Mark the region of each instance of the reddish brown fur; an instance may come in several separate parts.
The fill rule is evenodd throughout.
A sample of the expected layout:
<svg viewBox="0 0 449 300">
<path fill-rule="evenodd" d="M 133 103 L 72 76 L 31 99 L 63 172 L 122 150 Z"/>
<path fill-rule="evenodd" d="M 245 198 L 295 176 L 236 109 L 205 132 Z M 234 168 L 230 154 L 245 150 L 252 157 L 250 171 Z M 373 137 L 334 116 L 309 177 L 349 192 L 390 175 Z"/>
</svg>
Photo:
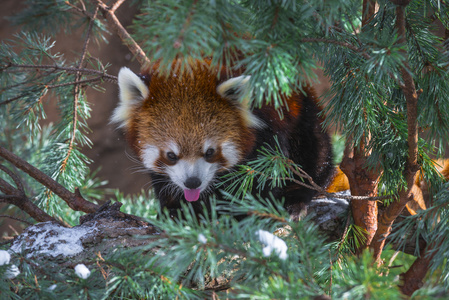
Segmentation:
<svg viewBox="0 0 449 300">
<path fill-rule="evenodd" d="M 141 147 L 145 144 L 150 144 L 166 150 L 167 142 L 172 141 L 181 146 L 180 152 L 185 157 L 178 157 L 187 159 L 205 156 L 203 146 L 206 139 L 211 138 L 221 143 L 225 141 L 232 141 L 243 155 L 252 149 L 255 138 L 253 130 L 247 127 L 239 108 L 220 96 L 216 91 L 217 81 L 215 71 L 203 63 L 196 63 L 195 76 L 185 72 L 181 74 L 174 72 L 167 76 L 156 73 L 157 65 L 149 73 L 149 99 L 145 100 L 142 107 L 136 110 L 130 122 L 128 135 L 130 144 L 137 145 L 137 153 L 141 154 Z M 221 156 L 221 149 L 217 149 L 218 153 L 214 156 L 214 160 L 223 162 L 227 161 Z M 179 80 L 179 76 L 183 76 L 183 81 Z M 176 116 L 176 120 L 172 119 Z"/>
</svg>

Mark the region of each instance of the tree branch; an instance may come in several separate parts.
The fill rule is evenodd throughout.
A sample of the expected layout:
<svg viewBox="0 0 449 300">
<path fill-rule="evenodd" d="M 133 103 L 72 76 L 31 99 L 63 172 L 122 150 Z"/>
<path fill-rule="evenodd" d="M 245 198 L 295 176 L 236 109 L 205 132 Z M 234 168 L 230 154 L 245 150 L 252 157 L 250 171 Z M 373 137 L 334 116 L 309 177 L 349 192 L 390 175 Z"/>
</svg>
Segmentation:
<svg viewBox="0 0 449 300">
<path fill-rule="evenodd" d="M 386 209 L 379 219 L 379 224 L 378 229 L 374 237 L 372 247 L 374 251 L 374 257 L 380 264 L 380 256 L 386 240 L 391 231 L 392 224 L 403 210 L 407 203 L 414 197 L 412 191 L 415 176 L 420 167 L 417 162 L 418 152 L 418 135 L 417 118 L 418 96 L 412 76 L 409 72 L 409 67 L 407 59 L 401 69 L 401 74 L 403 82 L 401 86 L 403 92 L 406 99 L 407 111 L 408 140 L 408 156 L 404 172 L 404 176 L 407 184 L 407 188 L 399 191 L 399 201 L 392 202 Z M 391 1 L 399 6 L 396 7 L 396 27 L 398 31 L 399 39 L 399 43 L 406 44 L 405 19 L 405 8 L 409 1 Z"/>
<path fill-rule="evenodd" d="M 7 160 L 19 169 L 20 169 L 29 175 L 48 188 L 66 202 L 73 210 L 86 212 L 87 213 L 92 213 L 96 211 L 99 206 L 84 199 L 77 188 L 74 193 L 69 191 L 64 187 L 50 177 L 27 162 L 23 160 L 14 154 L 10 152 L 6 149 L 0 146 L 0 156 Z M 24 195 L 16 195 L 21 197 L 22 199 Z"/>
<path fill-rule="evenodd" d="M 305 43 L 308 42 L 317 42 L 334 44 L 343 47 L 347 48 L 357 53 L 359 53 L 367 60 L 371 58 L 372 57 L 361 49 L 349 43 L 330 39 L 322 38 L 304 38 L 300 41 Z"/>
<path fill-rule="evenodd" d="M 422 287 L 424 278 L 429 270 L 430 264 L 437 252 L 438 251 L 429 251 L 431 248 L 427 248 L 425 252 L 420 254 L 422 256 L 416 258 L 414 262 L 406 272 L 401 274 L 401 279 L 403 280 L 403 284 L 400 287 L 402 293 L 408 296 L 410 296 L 417 290 Z"/>
<path fill-rule="evenodd" d="M 340 165 L 340 169 L 346 174 L 351 188 L 351 194 L 361 197 L 372 197 L 377 196 L 380 171 L 366 168 L 367 158 L 368 153 L 366 153 L 367 145 L 370 141 L 370 132 L 365 132 L 364 137 L 356 147 L 352 147 L 349 143 L 346 146 L 343 159 Z M 355 225 L 363 229 L 364 231 L 365 240 L 356 251 L 360 252 L 370 244 L 378 227 L 377 222 L 378 211 L 377 202 L 373 201 L 363 201 L 355 200 L 350 203 L 351 210 Z M 373 17 L 375 13 L 375 1 L 371 0 L 364 0 L 362 4 L 362 30 L 364 30 L 363 26 L 367 24 Z M 364 58 L 369 59 L 369 55 L 365 55 Z"/>
<path fill-rule="evenodd" d="M 34 224 L 32 223 L 31 223 L 25 220 L 15 217 L 7 215 L 0 215 L 0 218 L 7 218 L 21 222 L 25 223 L 30 226 Z M 40 220 L 39 222 L 41 222 Z M 45 222 L 44 220 L 43 222 Z"/>
<path fill-rule="evenodd" d="M 4 180 L 0 178 L 0 189 L 5 195 L 0 195 L 0 202 L 3 202 L 14 205 L 18 207 L 23 211 L 30 215 L 34 219 L 39 222 L 43 222 L 52 221 L 56 222 L 57 221 L 38 207 L 26 197 L 23 187 L 23 185 L 18 176 L 4 166 L 0 164 L 0 170 L 1 170 L 10 176 L 16 185 L 17 189 Z M 20 221 L 25 222 L 32 225 L 27 222 L 19 219 Z M 14 219 L 14 217 L 7 216 Z"/>
<path fill-rule="evenodd" d="M 111 9 L 104 3 L 100 0 L 90 0 L 91 3 L 99 7 L 108 23 L 115 31 L 122 41 L 123 44 L 126 45 L 131 52 L 136 58 L 142 67 L 142 68 L 149 65 L 150 61 L 147 57 L 144 52 L 127 31 L 122 25 L 118 19 L 115 14 L 115 10 L 121 5 L 123 1 L 117 1 Z"/>
<path fill-rule="evenodd" d="M 65 71 L 68 73 L 76 73 L 78 72 L 89 75 L 98 75 L 103 80 L 108 81 L 112 83 L 117 83 L 117 77 L 109 74 L 105 74 L 106 70 L 101 71 L 92 69 L 80 68 L 70 67 L 66 67 L 55 65 L 40 65 L 20 64 L 10 63 L 5 66 L 0 68 L 0 72 L 6 70 L 10 68 L 29 69 L 49 69 Z"/>
</svg>

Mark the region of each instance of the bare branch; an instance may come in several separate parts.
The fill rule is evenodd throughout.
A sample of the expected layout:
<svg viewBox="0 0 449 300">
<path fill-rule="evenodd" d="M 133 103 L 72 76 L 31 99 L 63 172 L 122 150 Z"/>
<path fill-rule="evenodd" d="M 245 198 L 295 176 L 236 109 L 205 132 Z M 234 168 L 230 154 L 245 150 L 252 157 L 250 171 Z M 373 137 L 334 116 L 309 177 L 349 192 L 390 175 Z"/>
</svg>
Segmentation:
<svg viewBox="0 0 449 300">
<path fill-rule="evenodd" d="M 117 77 L 106 73 L 106 70 L 101 71 L 92 69 L 80 68 L 70 67 L 66 67 L 55 65 L 40 65 L 20 64 L 11 63 L 1 68 L 0 69 L 1 72 L 10 68 L 27 69 L 49 69 L 65 71 L 68 73 L 76 74 L 78 72 L 88 75 L 97 75 L 101 76 L 101 79 L 113 83 L 117 83 Z"/>
<path fill-rule="evenodd" d="M 0 218 L 9 218 L 20 222 L 27 223 L 25 224 L 32 226 L 30 225 L 34 225 L 33 224 L 25 220 L 15 217 L 7 215 L 0 215 Z"/>
<path fill-rule="evenodd" d="M 82 80 L 70 82 L 62 83 L 61 84 L 49 85 L 45 86 L 49 89 L 52 89 L 66 86 L 75 85 L 81 85 L 87 83 L 94 83 L 100 81 L 101 81 L 104 79 L 100 76 L 94 78 Z M 0 104 L 1 106 L 1 102 Z"/>
<path fill-rule="evenodd" d="M 24 190 L 23 185 L 19 177 L 18 176 L 3 165 L 0 165 L 0 170 L 1 170 L 7 174 L 8 174 L 9 177 L 11 177 L 16 185 L 17 189 L 21 194 L 25 195 L 25 191 Z"/>
<path fill-rule="evenodd" d="M 301 39 L 301 42 L 311 42 L 328 43 L 333 44 L 347 48 L 357 53 L 359 53 L 366 59 L 370 59 L 371 57 L 370 55 L 365 52 L 361 49 L 356 47 L 353 45 L 349 43 L 330 39 L 322 38 L 305 38 Z"/>
<path fill-rule="evenodd" d="M 85 213 L 90 213 L 95 212 L 99 206 L 86 200 L 80 194 L 77 188 L 74 193 L 69 191 L 64 187 L 50 177 L 44 173 L 20 158 L 6 149 L 0 146 L 0 156 L 7 160 L 15 166 L 23 171 L 29 175 L 48 188 L 66 202 L 72 210 L 87 212 Z"/>
<path fill-rule="evenodd" d="M 420 257 L 417 257 L 415 261 L 405 273 L 400 274 L 403 283 L 400 287 L 402 293 L 408 296 L 410 296 L 423 285 L 423 280 L 430 268 L 430 264 L 434 257 L 438 252 L 434 249 L 438 247 L 435 243 L 432 243 Z"/>
<path fill-rule="evenodd" d="M 295 165 L 293 161 L 289 160 L 288 165 L 289 169 L 295 174 L 302 178 L 306 179 L 311 184 L 309 185 L 304 183 L 300 181 L 293 178 L 286 178 L 284 179 L 289 180 L 307 188 L 318 191 L 319 195 L 323 195 L 329 198 L 336 198 L 350 200 L 359 200 L 374 201 L 378 201 L 393 198 L 390 195 L 374 197 L 368 196 L 337 195 L 336 193 L 329 193 L 323 188 L 314 182 L 313 178 L 309 175 L 302 169 Z"/>
<path fill-rule="evenodd" d="M 38 222 L 55 221 L 56 223 L 56 220 L 42 210 L 26 197 L 23 187 L 23 185 L 18 176 L 13 172 L 4 166 L 0 164 L 0 170 L 8 174 L 13 180 L 18 188 L 14 187 L 4 180 L 0 178 L 0 190 L 6 194 L 4 195 L 0 195 L 0 202 L 2 202 L 14 205 L 20 208 L 20 209 L 28 214 Z"/>
<path fill-rule="evenodd" d="M 112 13 L 116 13 L 114 12 L 127 0 L 117 0 L 114 4 L 110 10 Z"/>
</svg>

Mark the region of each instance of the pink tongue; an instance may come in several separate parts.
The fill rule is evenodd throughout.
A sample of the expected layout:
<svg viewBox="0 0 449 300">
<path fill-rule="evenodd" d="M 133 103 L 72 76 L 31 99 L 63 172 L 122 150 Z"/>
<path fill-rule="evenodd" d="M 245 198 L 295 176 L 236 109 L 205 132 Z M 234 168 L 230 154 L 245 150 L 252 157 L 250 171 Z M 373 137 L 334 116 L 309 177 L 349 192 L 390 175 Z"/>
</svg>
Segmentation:
<svg viewBox="0 0 449 300">
<path fill-rule="evenodd" d="M 184 189 L 184 191 L 185 199 L 190 202 L 197 201 L 199 198 L 200 193 L 200 189 Z"/>
</svg>

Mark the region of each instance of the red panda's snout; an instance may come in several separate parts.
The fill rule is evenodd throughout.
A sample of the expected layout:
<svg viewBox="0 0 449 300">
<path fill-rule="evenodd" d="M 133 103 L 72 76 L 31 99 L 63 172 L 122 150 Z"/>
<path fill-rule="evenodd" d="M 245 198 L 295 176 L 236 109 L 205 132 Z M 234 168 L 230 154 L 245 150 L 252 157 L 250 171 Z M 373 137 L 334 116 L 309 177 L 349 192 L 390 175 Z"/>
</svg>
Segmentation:
<svg viewBox="0 0 449 300">
<path fill-rule="evenodd" d="M 154 172 L 162 174 L 167 176 L 171 183 L 171 192 L 182 191 L 185 199 L 190 202 L 197 201 L 200 197 L 201 193 L 206 192 L 213 185 L 217 178 L 217 173 L 227 170 L 237 164 L 241 159 L 241 154 L 235 144 L 231 141 L 227 141 L 221 144 L 214 144 L 210 141 L 206 140 L 200 151 L 195 152 L 189 149 L 186 149 L 191 151 L 184 151 L 182 146 L 171 140 L 163 146 L 146 145 L 142 150 L 140 157 L 145 167 Z"/>
</svg>

